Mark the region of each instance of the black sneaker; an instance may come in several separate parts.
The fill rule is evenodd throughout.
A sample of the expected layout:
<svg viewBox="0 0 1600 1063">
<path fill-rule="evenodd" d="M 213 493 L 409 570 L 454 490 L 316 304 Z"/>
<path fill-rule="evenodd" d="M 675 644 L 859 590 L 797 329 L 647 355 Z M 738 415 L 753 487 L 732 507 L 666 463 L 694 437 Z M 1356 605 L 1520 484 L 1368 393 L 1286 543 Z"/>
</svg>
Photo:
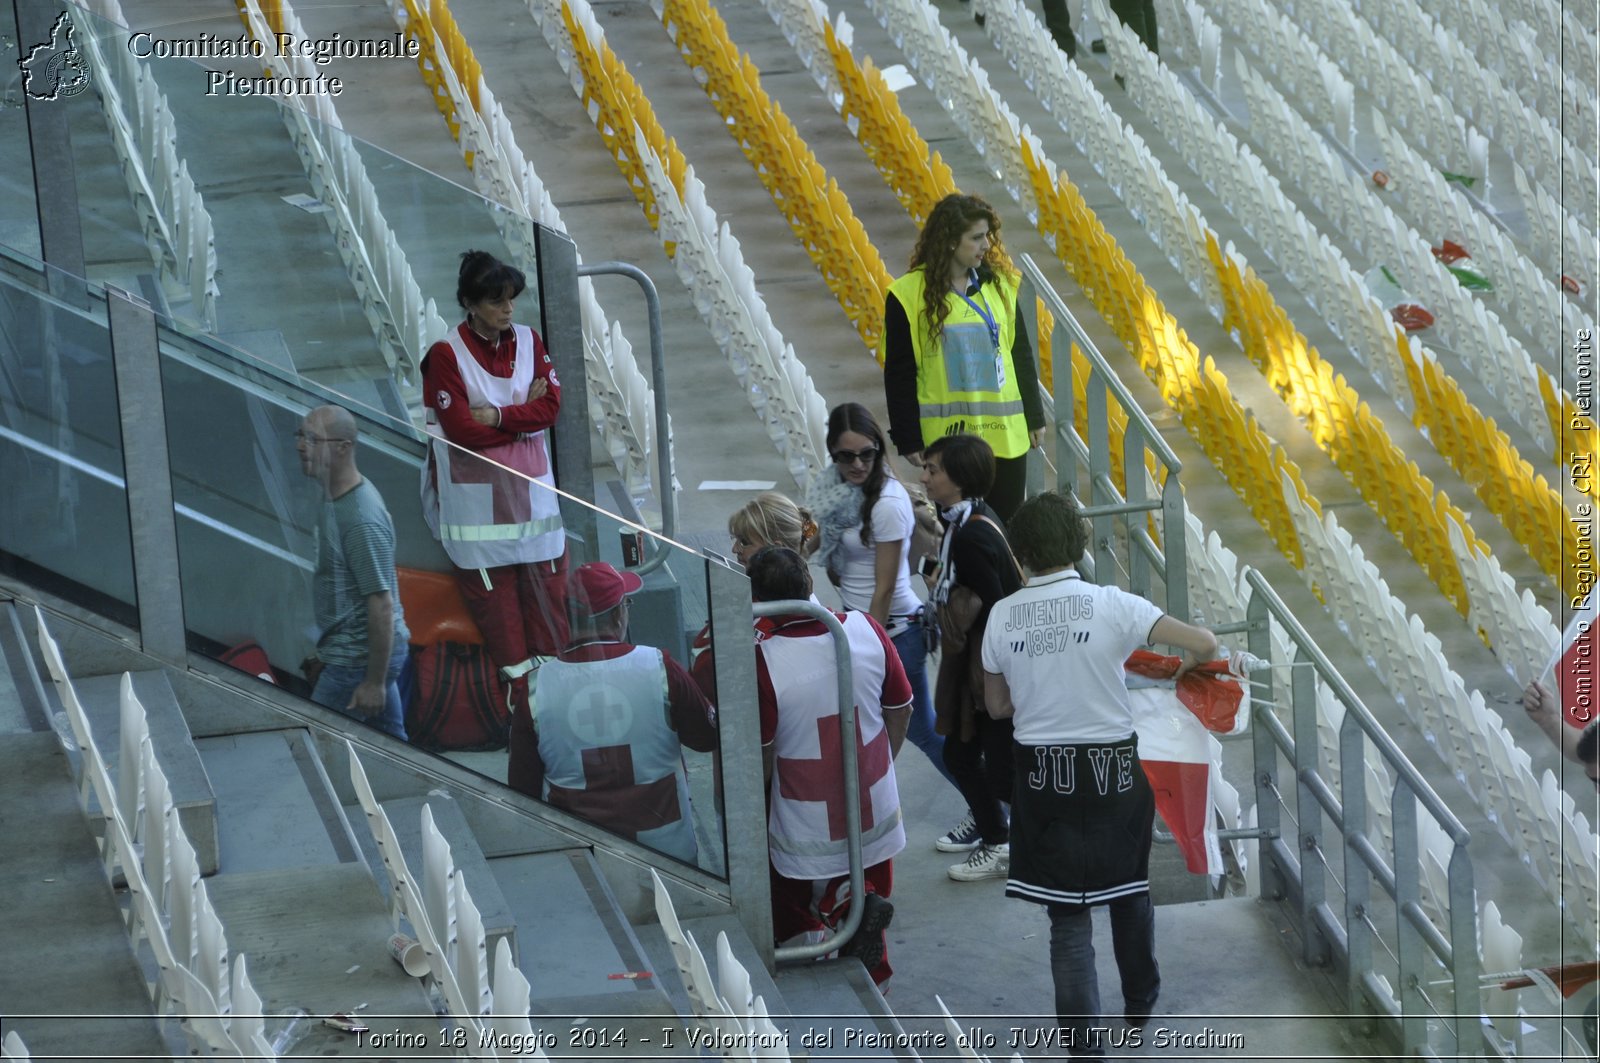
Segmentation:
<svg viewBox="0 0 1600 1063">
<path fill-rule="evenodd" d="M 868 894 L 865 899 L 861 923 L 849 942 L 839 949 L 839 956 L 858 958 L 869 973 L 882 963 L 886 954 L 886 944 L 884 932 L 891 923 L 894 913 L 892 902 L 876 894 Z"/>
</svg>

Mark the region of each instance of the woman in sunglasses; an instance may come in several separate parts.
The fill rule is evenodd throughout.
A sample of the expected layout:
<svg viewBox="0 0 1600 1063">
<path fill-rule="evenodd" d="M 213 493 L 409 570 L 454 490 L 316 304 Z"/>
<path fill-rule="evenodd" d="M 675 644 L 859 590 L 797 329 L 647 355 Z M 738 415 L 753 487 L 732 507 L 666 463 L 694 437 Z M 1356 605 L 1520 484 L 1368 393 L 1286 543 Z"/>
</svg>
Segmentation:
<svg viewBox="0 0 1600 1063">
<path fill-rule="evenodd" d="M 887 459 L 884 434 L 870 412 L 858 402 L 836 406 L 829 415 L 826 442 L 834 466 L 815 477 L 807 496 L 807 505 L 819 525 L 820 534 L 812 541 L 846 609 L 868 613 L 885 628 L 894 644 L 915 695 L 907 737 L 925 753 L 944 777 L 956 785 L 943 760 L 943 738 L 935 733 L 933 708 L 926 675 L 926 646 L 920 618 L 922 606 L 910 584 L 909 555 L 915 520 L 910 495 L 894 475 Z"/>
<path fill-rule="evenodd" d="M 981 198 L 952 193 L 940 201 L 930 213 L 912 253 L 907 273 L 894 281 L 886 297 L 882 355 L 890 433 L 899 453 L 916 466 L 927 443 L 946 435 L 968 432 L 989 443 L 996 457 L 995 481 L 986 499 L 1002 521 L 1008 521 L 1025 496 L 1027 452 L 1042 440 L 1045 424 L 1035 361 L 1018 306 L 1019 279 L 1001 244 L 999 215 Z"/>
</svg>

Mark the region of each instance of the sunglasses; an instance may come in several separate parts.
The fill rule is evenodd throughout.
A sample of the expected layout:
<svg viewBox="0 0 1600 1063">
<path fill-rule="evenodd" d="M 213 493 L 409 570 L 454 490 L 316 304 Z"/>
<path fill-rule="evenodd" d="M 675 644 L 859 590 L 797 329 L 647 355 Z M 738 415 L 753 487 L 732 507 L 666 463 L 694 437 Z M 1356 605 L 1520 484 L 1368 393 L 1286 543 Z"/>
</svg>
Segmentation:
<svg viewBox="0 0 1600 1063">
<path fill-rule="evenodd" d="M 832 452 L 831 457 L 836 464 L 846 466 L 859 462 L 870 466 L 880 453 L 879 449 L 870 447 L 857 452 L 845 450 L 839 450 Z"/>
</svg>

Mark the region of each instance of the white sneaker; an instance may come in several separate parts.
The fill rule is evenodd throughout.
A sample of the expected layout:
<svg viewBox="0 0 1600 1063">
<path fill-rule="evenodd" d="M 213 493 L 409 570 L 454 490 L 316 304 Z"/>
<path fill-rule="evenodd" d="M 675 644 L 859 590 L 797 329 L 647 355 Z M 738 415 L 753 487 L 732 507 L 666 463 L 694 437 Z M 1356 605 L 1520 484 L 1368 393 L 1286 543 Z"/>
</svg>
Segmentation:
<svg viewBox="0 0 1600 1063">
<path fill-rule="evenodd" d="M 969 810 L 964 819 L 935 842 L 936 850 L 943 852 L 967 852 L 978 847 L 981 842 L 981 834 L 977 827 L 973 813 Z"/>
<path fill-rule="evenodd" d="M 1005 878 L 1009 876 L 1010 860 L 1009 842 L 992 846 L 980 844 L 964 862 L 947 868 L 949 877 L 957 881 L 975 881 L 993 878 Z"/>
</svg>

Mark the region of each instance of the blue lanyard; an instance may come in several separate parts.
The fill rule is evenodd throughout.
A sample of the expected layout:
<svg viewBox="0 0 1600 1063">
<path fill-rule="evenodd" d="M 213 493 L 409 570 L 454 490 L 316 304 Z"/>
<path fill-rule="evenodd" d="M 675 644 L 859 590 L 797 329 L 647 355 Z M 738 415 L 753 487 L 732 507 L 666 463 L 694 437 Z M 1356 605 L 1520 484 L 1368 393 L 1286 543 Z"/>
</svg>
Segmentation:
<svg viewBox="0 0 1600 1063">
<path fill-rule="evenodd" d="M 986 326 L 991 337 L 991 341 L 997 353 L 999 352 L 1000 342 L 1000 335 L 998 325 L 994 315 L 987 311 L 987 299 L 980 285 L 978 294 L 985 304 L 981 308 L 964 292 L 957 293 L 966 303 L 983 321 Z"/>
</svg>

